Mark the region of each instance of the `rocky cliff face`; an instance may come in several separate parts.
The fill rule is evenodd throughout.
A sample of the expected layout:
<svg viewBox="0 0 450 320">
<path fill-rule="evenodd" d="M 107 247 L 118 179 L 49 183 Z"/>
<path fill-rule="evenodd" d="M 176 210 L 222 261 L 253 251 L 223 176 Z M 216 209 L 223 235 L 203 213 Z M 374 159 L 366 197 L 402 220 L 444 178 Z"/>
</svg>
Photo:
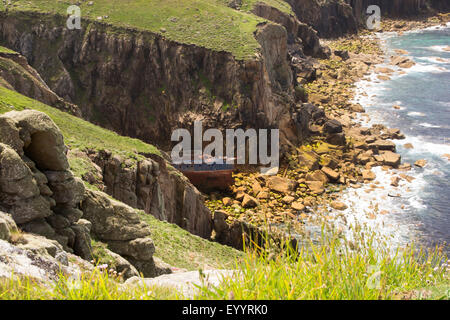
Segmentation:
<svg viewBox="0 0 450 320">
<path fill-rule="evenodd" d="M 276 8 L 262 2 L 257 2 L 252 11 L 256 15 L 284 26 L 288 34 L 288 45 L 290 53 L 294 53 L 303 56 L 324 57 L 324 48 L 320 45 L 320 41 L 316 31 L 305 23 L 299 21 L 295 16 L 287 14 Z"/>
<path fill-rule="evenodd" d="M 365 20 L 365 16 L 368 6 L 373 5 L 377 5 L 380 7 L 382 16 L 397 17 L 413 16 L 418 14 L 422 12 L 427 9 L 433 8 L 443 10 L 446 6 L 448 9 L 448 4 L 445 4 L 446 1 L 413 0 L 412 0 L 345 0 L 353 9 L 354 14 L 356 19 L 362 22 Z"/>
<path fill-rule="evenodd" d="M 293 77 L 287 58 L 287 32 L 282 26 L 269 23 L 260 25 L 255 35 L 261 46 L 261 54 L 244 61 L 236 60 L 230 53 L 213 51 L 191 45 L 182 44 L 167 40 L 160 35 L 140 31 L 120 29 L 96 23 L 85 24 L 83 30 L 68 31 L 65 27 L 65 18 L 56 16 L 21 13 L 2 16 L 0 27 L 1 41 L 24 55 L 53 91 L 63 98 L 80 106 L 84 118 L 125 135 L 136 137 L 163 147 L 170 145 L 171 129 L 178 127 L 191 127 L 194 120 L 204 119 L 204 126 L 220 128 L 247 127 L 259 128 L 278 127 L 287 133 L 286 127 L 293 127 L 291 114 L 295 104 L 293 93 Z M 310 50 L 318 50 L 313 38 Z M 282 136 L 282 138 L 296 139 L 296 136 Z"/>
<path fill-rule="evenodd" d="M 403 17 L 414 16 L 424 12 L 429 9 L 444 10 L 449 10 L 450 8 L 448 1 L 432 0 L 347 0 L 343 1 L 339 0 L 327 0 L 323 1 L 315 0 L 284 0 L 290 4 L 296 15 L 299 21 L 306 23 L 315 29 L 320 37 L 330 38 L 339 37 L 348 34 L 357 33 L 359 24 L 360 25 L 366 22 L 366 10 L 371 5 L 379 5 L 382 17 Z"/>
<path fill-rule="evenodd" d="M 307 24 L 314 28 L 318 33 L 319 37 L 336 37 L 351 33 L 357 33 L 357 25 L 356 20 L 353 14 L 351 6 L 339 0 L 329 0 L 325 1 L 309 0 L 286 0 L 291 6 L 297 16 L 298 20 Z"/>
<path fill-rule="evenodd" d="M 182 174 L 167 166 L 166 160 L 156 155 L 149 155 L 145 160 L 141 160 L 136 163 L 124 159 L 107 151 L 89 152 L 83 155 L 77 154 L 90 160 L 97 166 L 97 172 L 86 174 L 83 178 L 88 182 L 96 186 L 116 199 L 132 207 L 137 208 L 162 220 L 177 224 L 184 229 L 203 238 L 209 239 L 213 228 L 211 211 L 205 207 L 203 197 L 200 193 Z"/>
<path fill-rule="evenodd" d="M 81 112 L 77 106 L 66 101 L 65 101 L 52 91 L 42 79 L 37 71 L 29 65 L 25 57 L 17 53 L 4 53 L 0 52 L 0 84 L 10 89 L 49 105 L 53 106 L 77 116 L 81 116 Z"/>
<path fill-rule="evenodd" d="M 69 168 L 69 164 L 66 156 L 67 150 L 60 130 L 48 116 L 38 111 L 27 110 L 22 112 L 12 111 L 0 116 L 0 210 L 11 215 L 10 222 L 6 216 L 0 219 L 0 231 L 2 240 L 7 240 L 16 224 L 23 231 L 56 240 L 52 245 L 53 258 L 62 249 L 88 260 L 92 260 L 91 234 L 97 239 L 106 242 L 112 251 L 123 256 L 142 273 L 146 276 L 154 276 L 163 271 L 153 261 L 154 245 L 149 236 L 151 231 L 146 224 L 140 220 L 135 210 L 122 203 L 111 199 L 104 193 L 85 190 L 84 185 L 80 178 L 75 178 Z M 137 274 L 129 271 L 129 277 Z"/>
</svg>

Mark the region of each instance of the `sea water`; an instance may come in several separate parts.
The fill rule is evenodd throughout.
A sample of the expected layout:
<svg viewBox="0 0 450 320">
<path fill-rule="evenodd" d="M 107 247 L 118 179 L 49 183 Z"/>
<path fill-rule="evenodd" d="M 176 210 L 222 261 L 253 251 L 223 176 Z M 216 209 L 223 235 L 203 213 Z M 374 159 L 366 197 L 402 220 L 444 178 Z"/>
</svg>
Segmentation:
<svg viewBox="0 0 450 320">
<path fill-rule="evenodd" d="M 415 167 L 409 172 L 387 172 L 378 167 L 373 169 L 377 176 L 376 188 L 365 187 L 347 191 L 343 198 L 349 206 L 345 213 L 352 223 L 365 223 L 371 226 L 375 231 L 388 236 L 393 245 L 406 244 L 412 240 L 426 246 L 444 245 L 444 250 L 450 254 L 450 161 L 443 155 L 450 154 L 450 52 L 443 49 L 450 46 L 450 25 L 446 27 L 435 27 L 417 31 L 407 32 L 401 35 L 394 33 L 379 35 L 388 57 L 395 54 L 395 49 L 405 49 L 416 65 L 408 69 L 398 69 L 389 65 L 389 58 L 384 65 L 397 71 L 390 80 L 382 81 L 377 79 L 376 74 L 372 74 L 369 79 L 358 83 L 355 101 L 362 104 L 370 116 L 370 121 L 361 116 L 360 122 L 366 127 L 376 123 L 381 123 L 391 128 L 400 128 L 407 138 L 403 140 L 395 140 L 397 151 L 402 155 L 402 161 L 414 164 L 415 160 L 424 159 L 429 163 L 423 168 Z M 415 179 L 411 182 L 402 180 L 398 188 L 389 185 L 393 174 L 405 173 Z M 413 144 L 413 148 L 409 149 L 403 146 L 407 143 Z M 396 104 L 400 109 L 392 108 Z M 378 214 L 373 214 L 375 208 Z M 401 75 L 398 71 L 405 71 Z"/>
</svg>

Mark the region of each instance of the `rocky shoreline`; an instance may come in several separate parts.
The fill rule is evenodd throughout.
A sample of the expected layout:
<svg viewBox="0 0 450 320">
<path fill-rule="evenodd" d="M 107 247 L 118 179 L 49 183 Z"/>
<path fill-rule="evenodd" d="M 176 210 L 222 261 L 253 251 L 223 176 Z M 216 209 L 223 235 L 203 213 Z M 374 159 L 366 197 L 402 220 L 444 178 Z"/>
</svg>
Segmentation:
<svg viewBox="0 0 450 320">
<path fill-rule="evenodd" d="M 309 128 L 311 135 L 302 146 L 292 148 L 290 155 L 281 167 L 278 176 L 267 176 L 246 172 L 240 172 L 235 175 L 236 182 L 231 194 L 211 194 L 206 203 L 215 216 L 219 216 L 230 225 L 247 224 L 258 226 L 291 226 L 296 234 L 305 233 L 305 224 L 320 217 L 325 217 L 326 222 L 331 208 L 339 212 L 347 209 L 348 205 L 341 201 L 343 192 L 349 188 L 359 189 L 363 186 L 368 186 L 368 193 L 382 187 L 372 168 L 379 167 L 390 175 L 390 186 L 396 189 L 401 181 L 409 183 L 415 179 L 408 173 L 414 165 L 422 168 L 428 162 L 424 159 L 411 164 L 402 162 L 393 140 L 400 140 L 406 138 L 397 128 L 389 128 L 382 124 L 376 124 L 371 127 L 362 127 L 360 120 L 370 118 L 361 105 L 353 102 L 356 92 L 354 84 L 376 73 L 376 81 L 386 81 L 397 72 L 401 74 L 416 64 L 407 55 L 405 51 L 397 50 L 395 56 L 387 57 L 382 50 L 379 40 L 372 32 L 361 32 L 363 34 L 324 42 L 332 51 L 330 58 L 312 61 L 311 73 L 297 74 L 297 81 L 304 86 L 304 105 L 311 117 Z M 401 35 L 405 31 L 427 28 L 447 24 L 450 15 L 439 14 L 421 21 L 413 20 L 383 20 L 382 29 L 375 32 L 396 32 Z M 390 212 L 378 210 L 376 204 L 368 218 L 375 219 L 378 214 L 384 215 Z M 387 60 L 390 67 L 379 67 Z"/>
</svg>

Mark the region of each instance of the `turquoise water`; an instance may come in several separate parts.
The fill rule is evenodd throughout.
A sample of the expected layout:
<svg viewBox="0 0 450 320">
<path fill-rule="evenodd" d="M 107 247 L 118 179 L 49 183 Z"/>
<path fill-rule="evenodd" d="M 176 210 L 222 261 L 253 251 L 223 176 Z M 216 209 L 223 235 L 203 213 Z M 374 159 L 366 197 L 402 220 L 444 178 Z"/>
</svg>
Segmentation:
<svg viewBox="0 0 450 320">
<path fill-rule="evenodd" d="M 418 32 L 405 33 L 401 36 L 383 36 L 389 54 L 394 54 L 393 49 L 402 49 L 409 52 L 408 56 L 417 63 L 414 67 L 404 70 L 407 74 L 393 76 L 391 80 L 375 83 L 367 87 L 368 96 L 366 110 L 375 122 L 383 123 L 390 127 L 400 128 L 406 136 L 406 140 L 397 140 L 397 150 L 402 156 L 403 162 L 413 163 L 419 159 L 425 159 L 429 162 L 424 169 L 416 168 L 407 173 L 415 178 L 402 198 L 398 199 L 393 205 L 399 213 L 397 223 L 407 223 L 414 226 L 416 234 L 421 241 L 429 245 L 446 243 L 450 244 L 450 162 L 442 155 L 450 153 L 450 52 L 444 51 L 445 47 L 450 46 L 450 27 L 438 29 L 429 29 Z M 407 149 L 403 145 L 408 142 L 414 145 L 414 149 Z M 401 105 L 401 110 L 394 109 L 393 105 Z M 446 251 L 450 252 L 447 244 Z"/>
</svg>

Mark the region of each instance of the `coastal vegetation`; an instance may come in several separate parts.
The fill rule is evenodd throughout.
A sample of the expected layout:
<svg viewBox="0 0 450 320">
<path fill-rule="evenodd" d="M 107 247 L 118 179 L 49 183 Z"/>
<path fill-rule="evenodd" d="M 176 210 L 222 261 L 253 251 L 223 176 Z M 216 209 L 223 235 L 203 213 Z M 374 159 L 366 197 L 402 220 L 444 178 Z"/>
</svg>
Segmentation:
<svg viewBox="0 0 450 320">
<path fill-rule="evenodd" d="M 31 109 L 43 112 L 50 116 L 64 134 L 66 144 L 71 148 L 80 150 L 91 149 L 97 150 L 102 149 L 108 149 L 115 153 L 124 155 L 130 158 L 135 158 L 139 156 L 138 153 L 151 153 L 160 154 L 160 151 L 154 146 L 133 138 L 121 136 L 112 131 L 104 129 L 89 122 L 52 107 L 8 89 L 4 87 L 0 87 L 0 114 L 14 110 L 19 111 L 27 109 Z"/>
<path fill-rule="evenodd" d="M 355 83 L 373 73 L 382 81 L 413 66 L 414 62 L 403 51 L 389 58 L 390 68 L 377 67 L 385 58 L 378 42 L 369 32 L 319 43 L 316 32 L 299 21 L 287 0 L 152 0 L 34 1 L 18 0 L 0 4 L 0 18 L 7 17 L 11 31 L 31 17 L 35 21 L 40 18 L 66 20 L 68 6 L 75 4 L 81 7 L 83 25 L 99 27 L 91 33 L 86 31 L 82 49 L 91 54 L 68 57 L 63 49 L 71 48 L 71 37 L 64 38 L 54 26 L 41 32 L 58 40 L 42 46 L 54 56 L 46 61 L 40 57 L 33 67 L 44 69 L 40 75 L 31 67 L 33 54 L 28 47 L 39 42 L 39 31 L 9 32 L 13 46 L 25 56 L 0 45 L 0 115 L 13 111 L 22 111 L 0 118 L 0 248 L 19 255 L 42 258 L 46 277 L 38 278 L 11 273 L 10 278 L 0 277 L 0 300 L 65 300 L 242 299 L 331 300 L 450 299 L 450 268 L 445 246 L 422 248 L 420 244 L 400 245 L 382 237 L 377 231 L 347 221 L 349 205 L 341 198 L 343 190 L 366 188 L 367 193 L 381 191 L 377 167 L 391 177 L 390 187 L 396 188 L 415 180 L 409 173 L 415 164 L 403 163 L 393 140 L 406 138 L 400 130 L 379 124 L 368 127 L 355 123 L 355 119 L 369 117 L 361 105 L 351 102 L 355 95 Z M 202 117 L 232 126 L 245 125 L 245 119 L 280 111 L 280 107 L 286 110 L 277 123 L 292 140 L 284 141 L 282 163 L 276 176 L 261 175 L 253 168 L 238 168 L 233 175 L 236 183 L 226 192 L 199 193 L 183 174 L 171 166 L 167 154 L 155 145 L 105 129 L 132 127 L 126 134 L 158 140 L 152 136 L 172 129 L 167 119 L 172 113 L 185 122 Z M 146 284 L 146 280 L 162 275 L 185 274 L 197 271 L 202 282 L 189 288 Z M 448 14 L 420 22 L 392 20 L 383 23 L 383 30 L 402 31 L 448 21 Z M 140 84 L 150 82 L 146 76 L 134 80 L 135 73 L 150 66 L 161 78 L 153 82 L 156 100 L 149 102 Z M 371 203 L 360 215 L 372 220 L 392 214 Z M 65 99 L 82 91 L 78 117 L 67 112 Z M 203 114 L 196 108 L 173 112 L 179 99 L 197 102 L 207 110 Z M 230 271 L 217 285 L 211 286 L 203 272 Z M 125 118 L 109 124 L 105 113 L 111 110 Z M 13 210 L 32 201 L 33 217 L 25 217 L 26 210 Z M 89 109 L 91 119 L 103 127 L 81 119 L 81 109 Z M 271 17 L 283 26 L 256 15 L 256 8 L 263 3 L 262 15 Z M 254 114 L 245 113 L 261 102 L 269 104 Z M 51 58 L 58 63 L 58 71 L 43 67 Z M 320 49 L 314 57 L 305 55 L 310 44 Z M 82 265 L 78 258 L 89 266 L 70 273 L 70 267 Z M 137 84 L 128 91 L 117 90 L 125 83 Z M 0 267 L 9 267 L 10 260 L 0 258 Z M 129 61 L 126 56 L 140 61 L 128 69 Z M 417 160 L 415 167 L 427 166 L 427 160 Z M 100 97 L 96 104 L 82 105 L 94 98 Z M 258 29 L 267 26 L 262 37 L 258 38 Z M 65 95 L 64 99 L 57 96 L 49 87 Z M 342 218 L 345 229 L 333 222 Z M 149 131 L 148 123 L 162 125 Z M 192 82 L 196 85 L 187 91 L 184 86 Z M 41 128 L 34 122 L 39 119 L 46 125 Z M 264 239 L 251 239 L 253 232 Z M 123 77 L 125 82 L 108 82 Z M 73 68 L 74 60 L 83 61 Z M 31 87 L 27 94 L 18 93 Z M 336 6 L 347 6 L 341 0 Z M 126 37 L 133 32 L 133 41 Z"/>
<path fill-rule="evenodd" d="M 381 247 L 370 240 L 360 244 L 357 249 L 351 249 L 344 245 L 339 237 L 323 235 L 319 242 L 306 241 L 301 250 L 296 251 L 291 248 L 279 253 L 263 250 L 253 244 L 249 244 L 243 260 L 234 262 L 235 276 L 224 276 L 219 286 L 199 286 L 194 295 L 193 299 L 270 300 L 309 300 L 313 299 L 352 300 L 406 299 L 433 300 L 449 299 L 450 267 L 446 257 L 438 250 L 420 250 L 413 245 L 393 251 L 387 247 Z M 59 280 L 53 284 L 45 285 L 28 278 L 0 281 L 0 299 L 62 299 L 66 300 L 85 299 L 107 300 L 136 299 L 142 300 L 163 299 L 189 299 L 175 288 L 158 286 L 148 287 L 144 285 L 131 287 L 122 285 L 120 279 L 98 269 L 77 279 L 61 275 Z"/>
</svg>

